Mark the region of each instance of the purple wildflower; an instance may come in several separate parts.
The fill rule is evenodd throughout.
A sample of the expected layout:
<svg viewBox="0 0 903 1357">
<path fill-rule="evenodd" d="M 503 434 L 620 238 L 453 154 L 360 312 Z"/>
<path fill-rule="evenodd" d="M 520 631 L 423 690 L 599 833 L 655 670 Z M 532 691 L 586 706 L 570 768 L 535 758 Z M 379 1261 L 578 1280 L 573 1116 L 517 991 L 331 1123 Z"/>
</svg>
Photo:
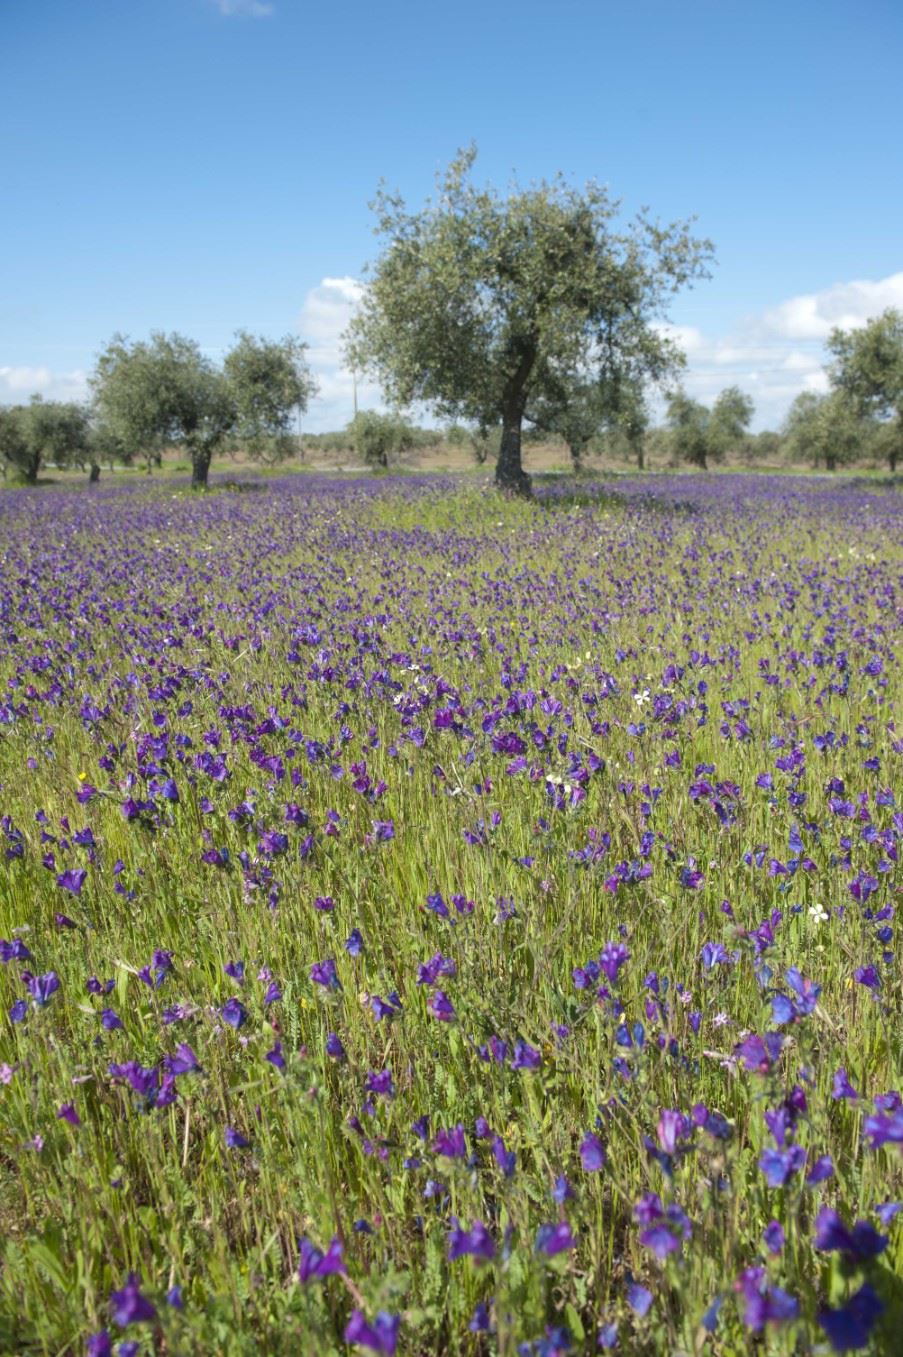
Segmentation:
<svg viewBox="0 0 903 1357">
<path fill-rule="evenodd" d="M 77 896 L 79 895 L 87 877 L 86 869 L 71 869 L 57 875 L 57 886 Z"/>
<path fill-rule="evenodd" d="M 884 1308 L 883 1304 L 870 1284 L 865 1282 L 843 1307 L 836 1309 L 824 1308 L 818 1311 L 818 1322 L 827 1335 L 833 1350 L 840 1353 L 859 1350 L 867 1346 L 873 1329 Z"/>
<path fill-rule="evenodd" d="M 336 965 L 333 958 L 327 958 L 320 962 L 313 963 L 310 968 L 310 977 L 312 981 L 328 990 L 341 990 L 342 986 L 337 976 Z"/>
<path fill-rule="evenodd" d="M 235 1030 L 240 1029 L 247 1019 L 247 1010 L 237 998 L 233 997 L 226 1002 L 221 1010 L 221 1015 L 224 1021 Z"/>
<path fill-rule="evenodd" d="M 579 1149 L 582 1166 L 586 1172 L 596 1172 L 602 1169 L 606 1161 L 605 1149 L 599 1137 L 594 1132 L 588 1132 L 582 1141 Z"/>
<path fill-rule="evenodd" d="M 372 1326 L 367 1322 L 363 1313 L 358 1309 L 354 1309 L 344 1331 L 344 1338 L 347 1343 L 365 1347 L 385 1357 L 393 1357 L 396 1352 L 401 1319 L 399 1315 L 392 1315 L 383 1311 L 378 1313 Z"/>
<path fill-rule="evenodd" d="M 555 1223 L 549 1223 L 541 1225 L 537 1232 L 534 1246 L 536 1251 L 550 1257 L 577 1247 L 570 1225 L 565 1219 Z"/>
<path fill-rule="evenodd" d="M 140 1278 L 134 1273 L 130 1271 L 125 1285 L 121 1290 L 112 1292 L 110 1298 L 110 1303 L 113 1320 L 119 1327 L 126 1327 L 133 1323 L 156 1320 L 157 1316 L 156 1307 L 140 1292 Z"/>
<path fill-rule="evenodd" d="M 491 1235 L 481 1220 L 473 1220 L 470 1231 L 461 1228 L 456 1217 L 452 1217 L 452 1227 L 448 1236 L 448 1261 L 453 1261 L 466 1255 L 470 1255 L 483 1260 L 490 1260 L 495 1256 L 496 1247 Z"/>
</svg>

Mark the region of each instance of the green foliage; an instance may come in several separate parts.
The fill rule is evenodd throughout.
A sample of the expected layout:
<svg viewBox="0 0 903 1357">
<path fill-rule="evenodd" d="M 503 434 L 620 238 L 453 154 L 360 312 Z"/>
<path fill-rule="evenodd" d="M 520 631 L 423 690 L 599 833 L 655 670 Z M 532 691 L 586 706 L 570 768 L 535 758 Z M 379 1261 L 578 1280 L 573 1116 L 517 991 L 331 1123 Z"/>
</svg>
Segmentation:
<svg viewBox="0 0 903 1357">
<path fill-rule="evenodd" d="M 790 460 L 825 467 L 829 472 L 850 463 L 862 452 L 871 432 L 869 424 L 843 390 L 836 390 L 823 396 L 809 391 L 801 393 L 792 404 L 784 425 L 785 446 Z"/>
<path fill-rule="evenodd" d="M 441 416 L 503 426 L 496 476 L 505 488 L 529 490 L 521 462 L 521 429 L 530 405 L 549 398 L 581 372 L 612 381 L 618 373 L 660 375 L 670 366 L 675 352 L 654 327 L 670 294 L 704 274 L 712 247 L 694 238 L 682 222 L 663 227 L 643 215 L 621 232 L 613 228 L 617 207 L 603 187 L 591 182 L 580 192 L 560 178 L 525 189 L 515 186 L 507 196 L 476 187 L 469 178 L 476 150 L 461 152 L 439 182 L 439 199 L 411 214 L 400 197 L 380 189 L 374 205 L 384 250 L 376 261 L 359 311 L 348 331 L 345 348 L 351 366 L 374 373 L 394 404 L 425 403 Z"/>
<path fill-rule="evenodd" d="M 690 398 L 682 391 L 678 390 L 669 396 L 667 404 L 667 417 L 673 451 L 675 458 L 705 469 L 710 451 L 709 436 L 710 412 L 703 404 Z"/>
<path fill-rule="evenodd" d="M 223 374 L 201 352 L 196 342 L 182 335 L 155 332 L 147 342 L 133 342 L 117 334 L 99 356 L 91 382 L 98 414 L 109 435 L 131 454 L 158 455 L 168 446 L 183 443 L 191 458 L 193 487 L 205 487 L 213 453 L 222 447 L 237 418 L 234 402 Z"/>
<path fill-rule="evenodd" d="M 708 433 L 709 455 L 720 462 L 730 453 L 744 450 L 747 430 L 754 412 L 753 400 L 734 385 L 723 390 L 717 398 L 712 408 Z"/>
<path fill-rule="evenodd" d="M 720 463 L 729 452 L 742 449 L 745 443 L 745 434 L 754 410 L 753 401 L 734 385 L 722 391 L 711 409 L 687 396 L 682 390 L 674 391 L 668 398 L 667 410 L 668 424 L 671 431 L 672 450 L 675 458 L 705 469 L 710 459 Z"/>
<path fill-rule="evenodd" d="M 418 442 L 418 431 L 393 412 L 384 414 L 373 411 L 362 411 L 349 423 L 348 430 L 351 443 L 357 453 L 369 467 L 384 469 L 389 466 L 390 459 L 415 447 Z"/>
<path fill-rule="evenodd" d="M 271 341 L 239 331 L 236 343 L 224 359 L 224 372 L 235 407 L 236 416 L 233 433 L 238 444 L 251 456 L 269 462 L 281 461 L 295 450 L 290 423 L 294 413 L 306 411 L 310 398 L 317 392 L 317 385 L 305 360 L 307 346 L 289 335 L 278 341 Z"/>
<path fill-rule="evenodd" d="M 4 476 L 8 467 L 24 479 L 33 481 L 37 478 L 38 464 L 35 459 L 33 446 L 29 434 L 27 422 L 28 406 L 0 406 L 0 455 L 3 461 Z"/>
<path fill-rule="evenodd" d="M 861 414 L 871 416 L 880 422 L 892 424 L 892 434 L 883 440 L 883 446 L 891 471 L 895 471 L 898 459 L 903 451 L 903 313 L 890 308 L 861 328 L 847 331 L 838 328 L 832 331 L 827 344 L 835 359 L 831 372 L 831 378 L 835 388 L 846 396 Z"/>
<path fill-rule="evenodd" d="M 36 482 L 41 466 L 49 462 L 55 466 L 82 465 L 89 452 L 90 432 L 88 411 L 78 403 L 47 401 L 36 395 L 29 404 L 0 409 L 0 454 L 28 484 Z"/>
</svg>

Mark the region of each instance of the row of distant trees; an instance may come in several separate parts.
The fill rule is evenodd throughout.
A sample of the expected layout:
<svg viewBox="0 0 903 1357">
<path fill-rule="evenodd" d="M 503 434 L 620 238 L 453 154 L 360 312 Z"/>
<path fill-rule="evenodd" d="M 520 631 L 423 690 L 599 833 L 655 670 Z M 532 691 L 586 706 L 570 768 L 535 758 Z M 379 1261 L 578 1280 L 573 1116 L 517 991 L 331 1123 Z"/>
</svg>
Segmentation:
<svg viewBox="0 0 903 1357">
<path fill-rule="evenodd" d="M 779 431 L 749 432 L 755 409 L 752 399 L 735 385 L 725 388 L 710 406 L 692 398 L 680 386 L 666 393 L 664 425 L 652 427 L 645 390 L 640 385 L 621 393 L 616 406 L 603 391 L 582 380 L 565 400 L 529 410 L 523 436 L 525 443 L 553 439 L 568 449 L 575 471 L 583 470 L 589 457 L 633 460 L 641 470 L 650 456 L 658 463 L 687 464 L 703 469 L 730 459 L 739 465 L 760 462 L 808 465 L 831 472 L 854 463 L 886 463 L 893 474 L 903 451 L 903 315 L 890 309 L 861 328 L 834 331 L 827 342 L 834 360 L 827 369 L 828 392 L 803 391 L 794 401 Z M 399 414 L 360 413 L 343 432 L 319 436 L 324 450 L 353 450 L 373 467 L 382 468 L 408 451 L 444 442 L 469 451 L 478 465 L 498 456 L 504 432 L 502 425 L 452 423 L 442 432 L 414 427 Z"/>
<path fill-rule="evenodd" d="M 48 401 L 36 394 L 27 404 L 0 408 L 0 450 L 4 476 L 9 468 L 26 483 L 36 483 L 41 467 L 78 468 L 97 480 L 102 464 L 160 466 L 165 450 L 181 447 L 190 458 L 195 486 L 205 485 L 213 453 L 225 451 L 272 464 L 297 454 L 301 445 L 292 428 L 292 414 L 303 412 L 316 389 L 304 359 L 304 346 L 291 338 L 272 343 L 242 334 L 219 371 L 202 358 L 195 344 L 178 335 L 154 335 L 148 343 L 131 345 L 117 336 L 98 360 L 94 404 Z M 748 432 L 755 408 L 751 399 L 736 386 L 725 388 L 709 407 L 678 388 L 667 395 L 664 424 L 653 428 L 644 397 L 622 407 L 615 418 L 584 387 L 572 401 L 547 412 L 534 411 L 524 433 L 525 443 L 555 442 L 568 450 L 575 472 L 585 469 L 590 459 L 634 461 L 637 466 L 686 463 L 703 469 L 722 462 L 806 464 L 831 471 L 856 463 L 885 461 L 894 472 L 901 449 L 897 391 L 884 370 L 903 354 L 902 319 L 890 311 L 854 333 L 836 332 L 830 341 L 839 358 L 830 371 L 832 386 L 826 394 L 803 392 L 795 400 L 780 431 Z M 308 445 L 327 455 L 354 455 L 375 470 L 401 462 L 408 453 L 434 449 L 441 444 L 468 452 L 479 466 L 498 456 L 503 431 L 500 425 L 452 423 L 442 428 L 419 427 L 399 412 L 360 411 L 342 431 L 306 436 Z"/>
<path fill-rule="evenodd" d="M 669 298 L 707 275 L 713 246 L 693 235 L 687 222 L 663 224 L 645 214 L 617 228 L 618 204 L 595 182 L 578 191 L 560 178 L 503 194 L 472 183 L 475 149 L 461 152 L 439 181 L 439 194 L 419 211 L 410 213 L 401 198 L 381 188 L 374 203 L 383 250 L 372 266 L 359 308 L 343 339 L 347 365 L 376 379 L 393 410 L 426 409 L 433 418 L 465 427 L 477 458 L 495 455 L 497 485 L 506 490 L 529 494 L 531 482 L 522 465 L 522 439 L 530 432 L 563 440 L 577 465 L 600 438 L 621 439 L 641 467 L 650 438 L 650 403 L 654 392 L 667 398 L 667 434 L 675 457 L 703 468 L 748 444 L 751 400 L 735 387 L 727 388 L 709 409 L 679 388 L 685 357 L 664 326 Z M 43 460 L 87 462 L 95 475 L 102 459 L 154 459 L 176 444 L 191 460 L 193 486 L 204 487 L 213 455 L 239 442 L 250 456 L 276 460 L 292 449 L 291 423 L 316 390 L 300 340 L 265 341 L 242 332 L 221 365 L 213 364 L 190 338 L 160 334 L 135 344 L 117 335 L 102 353 L 93 375 L 90 409 L 38 401 L 0 413 L 0 457 L 33 481 Z M 903 450 L 903 315 L 890 310 L 861 329 L 832 332 L 828 393 L 800 395 L 782 433 L 794 456 L 833 469 L 872 449 L 881 449 L 893 471 Z M 368 412 L 356 416 L 350 435 L 358 455 L 378 467 L 416 444 L 403 415 Z"/>
<path fill-rule="evenodd" d="M 650 454 L 657 464 L 683 462 L 703 469 L 725 461 L 806 464 L 829 471 L 858 462 L 885 462 L 894 473 L 903 447 L 903 316 L 891 309 L 859 329 L 833 331 L 828 344 L 835 359 L 827 371 L 829 390 L 824 394 L 807 391 L 797 396 L 779 432 L 749 433 L 755 407 L 750 397 L 734 385 L 723 390 L 709 407 L 677 388 L 666 395 L 664 426 L 651 427 L 644 392 L 635 390 L 615 409 L 583 382 L 567 402 L 530 411 L 524 441 L 556 440 L 569 450 L 575 471 L 583 469 L 589 456 L 634 460 L 641 470 Z M 311 441 L 334 453 L 351 450 L 373 467 L 384 468 L 407 452 L 444 442 L 469 451 L 479 465 L 498 455 L 503 433 L 501 425 L 451 423 L 444 431 L 418 428 L 396 413 L 361 412 L 343 432 L 315 436 Z"/>
<path fill-rule="evenodd" d="M 891 308 L 862 327 L 848 330 L 835 328 L 827 341 L 832 360 L 827 369 L 828 389 L 824 394 L 805 390 L 793 401 L 780 434 L 762 434 L 755 441 L 744 437 L 753 412 L 752 402 L 735 387 L 724 391 L 710 410 L 678 391 L 668 401 L 668 425 L 677 457 L 705 468 L 708 461 L 720 461 L 730 452 L 782 457 L 790 462 L 805 463 L 831 471 L 860 460 L 885 461 L 893 474 L 903 453 L 903 314 Z"/>
<path fill-rule="evenodd" d="M 0 461 L 27 483 L 35 483 L 43 464 L 90 469 L 91 480 L 97 479 L 102 464 L 160 463 L 165 449 L 182 447 L 191 461 L 193 487 L 205 487 L 213 455 L 235 445 L 257 460 L 277 461 L 294 452 L 293 422 L 318 388 L 306 362 L 306 346 L 291 335 L 274 342 L 241 331 L 220 366 L 204 355 L 196 342 L 178 334 L 154 333 L 148 341 L 134 343 L 117 334 L 100 354 L 91 380 L 92 400 L 87 404 L 47 401 L 36 395 L 26 404 L 0 408 Z"/>
</svg>

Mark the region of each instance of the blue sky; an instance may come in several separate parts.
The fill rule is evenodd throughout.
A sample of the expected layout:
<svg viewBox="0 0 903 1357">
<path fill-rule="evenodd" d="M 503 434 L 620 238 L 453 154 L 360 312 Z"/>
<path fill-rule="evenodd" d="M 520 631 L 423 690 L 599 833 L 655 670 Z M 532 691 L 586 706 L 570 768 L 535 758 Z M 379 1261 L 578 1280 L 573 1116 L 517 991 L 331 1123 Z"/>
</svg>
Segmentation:
<svg viewBox="0 0 903 1357">
<path fill-rule="evenodd" d="M 310 429 L 339 426 L 350 414 L 350 378 L 341 369 L 338 341 L 365 264 L 377 248 L 367 204 L 381 176 L 416 206 L 459 146 L 477 141 L 477 175 L 499 184 L 565 173 L 576 182 L 597 178 L 632 212 L 646 204 L 665 220 L 696 214 L 698 231 L 714 240 L 718 263 L 712 279 L 674 301 L 671 316 L 690 359 L 688 389 L 706 399 L 736 381 L 757 401 L 759 427 L 776 424 L 796 391 L 819 384 L 823 339 L 832 323 L 856 324 L 889 305 L 903 306 L 903 180 L 899 78 L 903 48 L 903 9 L 898 0 L 759 0 L 749 3 L 660 0 L 459 0 L 451 5 L 395 0 L 0 0 L 0 109 L 6 134 L 0 169 L 0 401 L 24 399 L 35 388 L 57 396 L 81 395 L 97 349 L 118 329 L 138 339 L 153 329 L 182 330 L 218 357 L 238 327 L 273 335 L 296 332 L 309 342 L 323 392 L 305 421 Z"/>
</svg>

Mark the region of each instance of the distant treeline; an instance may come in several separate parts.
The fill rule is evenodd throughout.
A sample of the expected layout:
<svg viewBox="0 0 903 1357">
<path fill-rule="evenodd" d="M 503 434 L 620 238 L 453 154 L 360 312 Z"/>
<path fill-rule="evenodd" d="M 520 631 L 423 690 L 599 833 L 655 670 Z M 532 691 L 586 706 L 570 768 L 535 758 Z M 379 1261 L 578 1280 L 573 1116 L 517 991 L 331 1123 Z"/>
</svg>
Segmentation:
<svg viewBox="0 0 903 1357">
<path fill-rule="evenodd" d="M 239 455 L 271 464 L 304 455 L 305 446 L 322 454 L 356 458 L 373 468 L 384 469 L 441 444 L 469 455 L 478 464 L 501 460 L 505 434 L 501 419 L 420 428 L 401 412 L 361 411 L 343 430 L 299 437 L 298 424 L 318 386 L 306 363 L 306 346 L 292 336 L 272 342 L 241 332 L 220 367 L 203 356 L 197 343 L 180 335 L 153 334 L 148 342 L 132 343 L 117 335 L 97 359 L 90 403 L 48 401 L 36 394 L 25 404 L 0 407 L 0 472 L 33 485 L 44 467 L 81 469 L 96 481 L 103 466 L 142 464 L 149 471 L 174 449 L 189 461 L 194 487 L 205 487 L 213 455 Z M 647 465 L 784 464 L 832 470 L 885 463 L 893 473 L 903 446 L 903 315 L 889 310 L 862 328 L 833 332 L 828 343 L 835 360 L 826 372 L 825 393 L 805 391 L 795 399 L 780 430 L 750 433 L 754 402 L 736 386 L 728 387 L 708 407 L 677 387 L 667 392 L 664 424 L 654 426 L 641 387 L 618 388 L 618 400 L 604 384 L 594 387 L 584 379 L 559 388 L 556 399 L 540 398 L 524 411 L 522 442 L 560 445 L 578 472 L 594 461 Z"/>
</svg>

